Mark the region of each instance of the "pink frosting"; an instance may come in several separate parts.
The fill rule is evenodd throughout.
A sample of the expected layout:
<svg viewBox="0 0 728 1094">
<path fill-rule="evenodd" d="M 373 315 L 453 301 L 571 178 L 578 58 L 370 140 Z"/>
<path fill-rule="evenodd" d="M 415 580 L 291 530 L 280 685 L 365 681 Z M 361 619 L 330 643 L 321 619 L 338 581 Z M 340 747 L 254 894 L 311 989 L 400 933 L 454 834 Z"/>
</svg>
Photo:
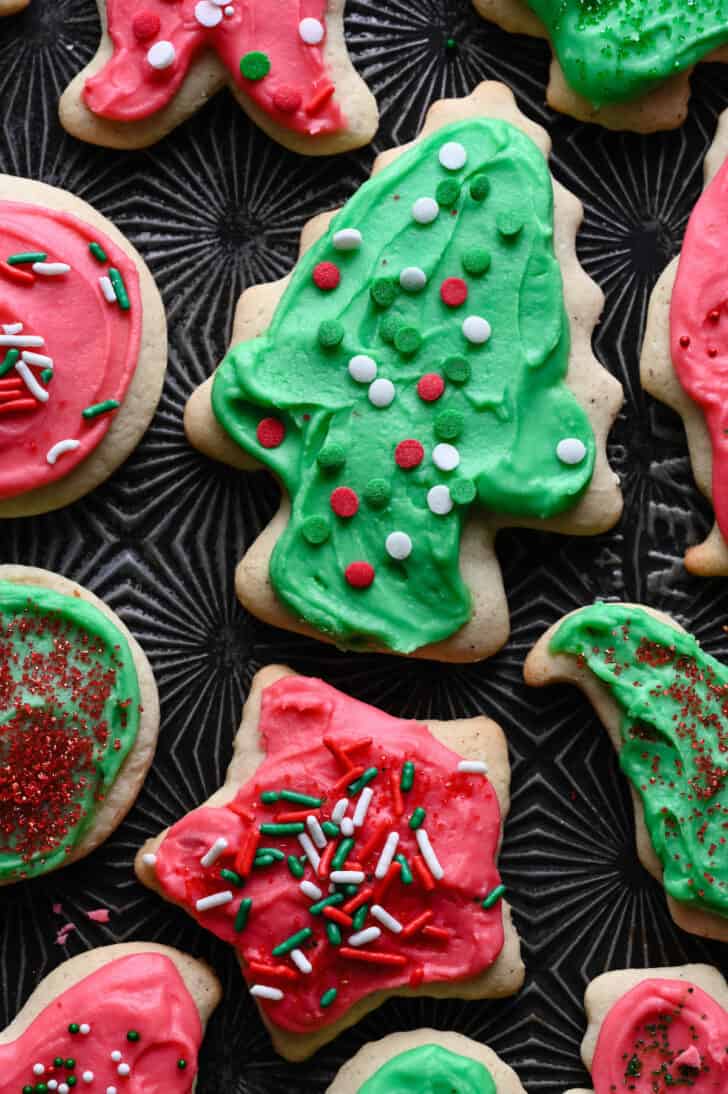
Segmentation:
<svg viewBox="0 0 728 1094">
<path fill-rule="evenodd" d="M 24 1086 L 54 1081 L 61 1086 L 71 1074 L 78 1078 L 73 1090 L 103 1094 L 112 1086 L 122 1094 L 189 1094 L 197 1071 L 197 1056 L 203 1033 L 197 1008 L 172 960 L 160 953 L 148 952 L 112 960 L 52 1000 L 16 1040 L 0 1046 L 0 1085 L 4 1091 L 20 1092 Z M 69 1025 L 90 1026 L 89 1032 L 69 1032 Z M 139 1040 L 128 1040 L 128 1032 L 138 1032 Z M 76 1061 L 73 1070 L 64 1066 L 68 1059 Z M 60 1057 L 65 1064 L 59 1067 L 53 1062 Z M 118 1061 L 111 1058 L 118 1052 L 122 1055 Z"/>
<path fill-rule="evenodd" d="M 0 205 L 0 336 L 9 337 L 2 327 L 23 323 L 22 336 L 41 337 L 44 343 L 27 351 L 53 359 L 53 380 L 42 380 L 43 364 L 29 365 L 32 375 L 49 394 L 46 402 L 32 394 L 14 367 L 0 378 L 0 498 L 10 498 L 61 479 L 89 456 L 105 436 L 114 416 L 111 412 L 86 420 L 81 412 L 89 406 L 110 399 L 123 402 L 138 361 L 142 321 L 139 281 L 135 265 L 117 245 L 76 217 L 36 205 L 3 201 Z M 107 274 L 110 266 L 120 270 L 132 306 L 127 312 L 104 298 L 99 279 Z M 31 263 L 10 267 L 6 258 L 25 253 L 46 253 L 48 263 L 64 263 L 72 268 L 59 276 L 33 275 Z M 48 461 L 47 453 L 62 440 L 79 440 L 79 447 L 58 457 L 54 465 Z M 109 260 L 101 263 L 88 250 L 91 241 L 100 243 Z M 5 361 L 9 346 L 1 345 L 0 366 Z"/>
<path fill-rule="evenodd" d="M 157 878 L 166 896 L 182 905 L 209 930 L 236 947 L 248 983 L 274 987 L 284 992 L 281 1000 L 258 999 L 271 1022 L 287 1030 L 306 1034 L 339 1018 L 358 1001 L 378 989 L 470 978 L 488 968 L 500 954 L 504 939 L 501 900 L 485 910 L 480 902 L 500 884 L 495 860 L 502 826 L 496 793 L 485 775 L 458 772 L 459 756 L 434 738 L 424 725 L 398 719 L 350 698 L 317 679 L 286 677 L 263 692 L 259 730 L 267 757 L 229 806 L 197 809 L 171 828 L 157 851 Z M 359 949 L 394 956 L 400 965 L 367 964 L 346 954 L 353 927 L 341 924 L 342 947 L 327 940 L 325 915 L 308 912 L 314 899 L 304 894 L 284 861 L 253 869 L 242 889 L 232 885 L 232 902 L 208 911 L 196 911 L 196 901 L 230 886 L 220 875 L 220 868 L 240 869 L 248 841 L 261 824 L 306 808 L 289 802 L 261 804 L 261 792 L 285 788 L 326 799 L 320 809 L 307 809 L 324 823 L 357 772 L 377 767 L 369 811 L 344 868 L 366 872 L 360 891 L 380 884 L 373 876 L 387 834 L 395 830 L 401 836 L 397 850 L 404 854 L 415 876 L 411 884 L 403 884 L 399 862 L 392 867 L 385 892 L 377 891 L 367 903 L 379 904 L 405 927 L 425 912 L 430 914 L 425 928 L 410 935 L 393 933 L 369 913 L 365 927 L 379 927 L 382 935 Z M 440 881 L 418 873 L 414 861 L 420 850 L 408 820 L 418 805 L 427 810 L 423 825 L 445 875 Z M 305 927 L 313 933 L 299 948 L 314 966 L 311 973 L 300 972 L 289 955 L 273 955 L 275 946 Z M 295 835 L 284 837 L 261 834 L 259 844 L 300 856 L 303 850 Z M 414 786 L 402 795 L 403 813 L 397 816 L 396 791 L 404 761 L 415 763 Z M 220 836 L 227 840 L 227 850 L 207 869 L 201 859 Z M 243 898 L 253 900 L 247 925 L 236 933 L 234 923 Z M 328 877 L 319 876 L 308 863 L 304 877 L 329 895 Z M 376 831 L 381 835 L 371 852 L 364 847 Z M 324 1006 L 321 997 L 333 987 L 338 994 Z M 349 818 L 353 818 L 358 797 L 350 793 Z M 347 913 L 349 898 L 336 909 Z M 429 934 L 428 927 L 445 934 Z"/>
<path fill-rule="evenodd" d="M 86 104 L 95 113 L 113 120 L 130 121 L 146 118 L 168 105 L 183 83 L 192 62 L 204 48 L 215 49 L 239 88 L 280 126 L 313 136 L 338 132 L 345 127 L 345 119 L 333 98 L 334 86 L 324 58 L 325 39 L 319 44 L 306 44 L 298 29 L 302 19 L 316 19 L 325 28 L 327 0 L 230 0 L 231 14 L 226 16 L 223 8 L 206 0 L 201 7 L 218 11 L 223 16 L 217 26 L 203 26 L 196 13 L 200 5 L 198 0 L 107 0 L 108 26 L 114 49 L 112 58 L 99 73 L 86 81 L 84 96 Z M 241 76 L 240 61 L 249 52 L 265 52 L 270 62 L 270 72 L 261 79 L 253 80 Z M 148 60 L 149 50 L 160 42 L 172 43 L 175 61 L 167 67 L 158 70 Z"/>
<path fill-rule="evenodd" d="M 689 1090 L 691 1094 L 724 1094 L 728 1088 L 728 1013 L 711 996 L 690 982 L 656 978 L 644 980 L 622 996 L 610 1009 L 601 1027 L 592 1067 L 595 1094 L 618 1094 L 623 1090 L 634 1094 L 674 1094 L 675 1088 Z"/>
<path fill-rule="evenodd" d="M 712 484 L 713 503 L 718 524 L 724 539 L 728 540 L 728 268 L 725 255 L 728 236 L 728 160 L 697 202 L 689 221 L 672 296 L 670 313 L 672 362 L 684 390 L 702 408 L 711 438 L 713 463 Z"/>
</svg>

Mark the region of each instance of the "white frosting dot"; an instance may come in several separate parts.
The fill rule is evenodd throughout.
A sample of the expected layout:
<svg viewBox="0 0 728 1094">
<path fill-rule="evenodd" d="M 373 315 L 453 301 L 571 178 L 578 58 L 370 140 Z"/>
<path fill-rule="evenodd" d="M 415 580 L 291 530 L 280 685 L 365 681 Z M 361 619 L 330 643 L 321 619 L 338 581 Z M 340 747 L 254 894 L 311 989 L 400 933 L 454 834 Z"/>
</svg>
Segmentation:
<svg viewBox="0 0 728 1094">
<path fill-rule="evenodd" d="M 93 1082 L 94 1076 L 94 1072 L 87 1070 L 82 1073 L 82 1078 L 83 1082 L 89 1084 Z"/>
<path fill-rule="evenodd" d="M 176 56 L 176 52 L 172 43 L 166 40 L 162 40 L 155 43 L 147 52 L 147 61 L 154 69 L 161 70 L 168 68 L 175 62 Z"/>
<path fill-rule="evenodd" d="M 399 282 L 402 288 L 409 292 L 417 292 L 424 288 L 427 283 L 427 276 L 424 270 L 418 267 L 406 267 L 400 274 Z"/>
<path fill-rule="evenodd" d="M 379 378 L 372 382 L 367 393 L 371 402 L 375 407 L 382 408 L 388 407 L 395 398 L 395 391 L 394 384 L 389 379 Z"/>
<path fill-rule="evenodd" d="M 464 321 L 462 325 L 462 330 L 465 337 L 468 341 L 474 344 L 483 344 L 489 340 L 492 332 L 490 324 L 485 318 L 478 316 L 468 316 Z"/>
<path fill-rule="evenodd" d="M 118 1063 L 122 1059 L 122 1055 L 121 1051 L 117 1049 L 112 1051 L 110 1055 L 111 1060 Z"/>
<path fill-rule="evenodd" d="M 82 1035 L 87 1035 L 90 1033 L 91 1029 L 90 1025 L 87 1023 L 83 1023 L 79 1026 L 79 1030 Z"/>
<path fill-rule="evenodd" d="M 38 1076 L 43 1074 L 45 1070 L 44 1064 L 40 1063 L 35 1063 L 33 1066 L 33 1073 Z"/>
<path fill-rule="evenodd" d="M 439 211 L 439 207 L 436 201 L 430 197 L 420 197 L 414 203 L 412 209 L 412 216 L 417 223 L 424 224 L 428 224 L 432 222 L 437 218 Z"/>
<path fill-rule="evenodd" d="M 306 17 L 299 24 L 299 33 L 302 40 L 305 44 L 315 45 L 319 44 L 323 39 L 325 32 L 324 27 L 320 21 L 311 17 Z"/>
<path fill-rule="evenodd" d="M 428 506 L 432 512 L 438 515 L 446 515 L 453 509 L 453 503 L 449 489 L 446 485 L 438 484 L 429 490 L 427 496 L 427 502 Z"/>
<path fill-rule="evenodd" d="M 556 445 L 556 453 L 559 460 L 563 463 L 569 465 L 575 465 L 581 463 L 586 455 L 586 447 L 582 441 L 577 438 L 564 438 Z"/>
<path fill-rule="evenodd" d="M 439 161 L 444 168 L 454 171 L 461 169 L 467 161 L 467 152 L 464 146 L 458 142 L 453 141 L 445 143 L 440 149 L 439 154 Z"/>
<path fill-rule="evenodd" d="M 412 542 L 410 537 L 407 533 L 400 531 L 394 531 L 388 535 L 385 542 L 385 546 L 388 554 L 394 559 L 399 560 L 404 560 L 410 556 L 412 549 Z"/>
<path fill-rule="evenodd" d="M 117 1071 L 120 1076 L 128 1076 L 131 1069 L 129 1063 L 122 1063 L 117 1066 Z"/>
<path fill-rule="evenodd" d="M 356 250 L 361 246 L 362 240 L 362 234 L 358 229 L 350 228 L 345 228 L 336 232 L 333 237 L 333 244 L 336 249 L 340 251 L 345 251 Z"/>
<path fill-rule="evenodd" d="M 458 467 L 460 462 L 460 455 L 458 449 L 454 446 L 448 443 L 438 443 L 434 448 L 432 454 L 433 461 L 436 467 L 443 471 L 451 471 Z"/>
<path fill-rule="evenodd" d="M 377 365 L 374 359 L 362 353 L 351 358 L 349 362 L 348 369 L 350 376 L 359 383 L 371 383 L 375 378 L 377 374 Z"/>
<path fill-rule="evenodd" d="M 205 27 L 213 27 L 218 25 L 222 20 L 223 14 L 219 7 L 210 0 L 199 0 L 195 7 L 194 11 L 195 17 L 198 23 Z"/>
</svg>

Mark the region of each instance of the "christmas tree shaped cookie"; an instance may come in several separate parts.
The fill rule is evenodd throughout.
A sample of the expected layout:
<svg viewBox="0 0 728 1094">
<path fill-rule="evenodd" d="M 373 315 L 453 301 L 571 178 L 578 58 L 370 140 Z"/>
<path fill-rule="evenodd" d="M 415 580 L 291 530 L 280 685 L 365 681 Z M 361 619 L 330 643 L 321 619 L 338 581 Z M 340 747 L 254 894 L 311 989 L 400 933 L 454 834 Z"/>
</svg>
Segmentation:
<svg viewBox="0 0 728 1094">
<path fill-rule="evenodd" d="M 188 911 L 203 927 L 234 947 L 243 974 L 278 1052 L 290 1060 L 304 1059 L 393 994 L 496 998 L 516 993 L 524 980 L 518 940 L 496 863 L 509 800 L 508 750 L 501 729 L 487 718 L 422 724 L 395 718 L 351 698 L 324 683 L 272 665 L 255 676 L 224 786 L 207 802 L 142 847 L 135 862 L 139 880 Z"/>
<path fill-rule="evenodd" d="M 605 437 L 621 401 L 621 387 L 596 364 L 589 342 L 602 297 L 577 264 L 573 245 L 582 207 L 549 176 L 546 134 L 518 113 L 511 93 L 500 84 L 484 84 L 469 98 L 433 106 L 422 136 L 412 146 L 380 156 L 374 175 L 334 217 L 317 218 L 304 233 L 303 254 L 291 277 L 279 284 L 251 289 L 241 299 L 231 350 L 214 377 L 193 396 L 186 413 L 187 435 L 200 450 L 242 468 L 267 467 L 285 490 L 281 510 L 238 568 L 237 592 L 250 611 L 277 625 L 317 635 L 345 647 L 382 649 L 452 660 L 477 660 L 497 650 L 507 637 L 507 610 L 494 549 L 495 533 L 504 525 L 524 525 L 588 535 L 612 526 L 622 509 L 617 483 L 605 460 Z"/>
<path fill-rule="evenodd" d="M 728 61 L 728 0 L 577 0 L 473 0 L 479 13 L 511 32 L 529 34 L 549 39 L 553 55 L 547 101 L 553 108 L 581 120 L 596 122 L 612 129 L 626 129 L 646 133 L 678 127 L 685 120 L 690 91 L 689 78 L 694 66 L 701 61 Z"/>
<path fill-rule="evenodd" d="M 666 889 L 670 913 L 679 927 L 697 934 L 728 941 L 728 857 L 726 853 L 726 823 L 728 815 L 728 668 L 702 650 L 696 640 L 665 616 L 638 605 L 598 603 L 570 614 L 543 635 L 528 657 L 525 668 L 526 682 L 538 686 L 562 680 L 576 683 L 589 698 L 604 723 L 619 754 L 620 766 L 630 782 L 636 817 L 638 854 L 644 866 Z"/>
</svg>

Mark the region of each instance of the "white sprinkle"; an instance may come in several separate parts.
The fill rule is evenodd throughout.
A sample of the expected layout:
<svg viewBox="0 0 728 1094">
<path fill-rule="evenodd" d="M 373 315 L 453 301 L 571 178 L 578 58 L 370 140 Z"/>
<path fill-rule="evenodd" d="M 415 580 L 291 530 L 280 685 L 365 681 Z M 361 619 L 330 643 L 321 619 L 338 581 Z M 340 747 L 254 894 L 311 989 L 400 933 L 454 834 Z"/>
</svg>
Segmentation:
<svg viewBox="0 0 728 1094">
<path fill-rule="evenodd" d="M 58 1087 L 58 1094 L 69 1094 L 69 1086 L 65 1083 L 60 1083 Z"/>
<path fill-rule="evenodd" d="M 90 1033 L 91 1029 L 90 1025 L 87 1023 L 82 1023 L 79 1027 L 79 1032 L 83 1035 L 87 1035 Z"/>
<path fill-rule="evenodd" d="M 202 912 L 227 904 L 233 900 L 233 892 L 226 890 L 211 894 L 196 901 L 196 910 Z"/>
<path fill-rule="evenodd" d="M 427 503 L 430 510 L 437 515 L 446 515 L 453 509 L 453 503 L 449 488 L 445 485 L 439 484 L 432 487 L 427 494 Z"/>
<path fill-rule="evenodd" d="M 352 822 L 354 828 L 358 828 L 362 826 L 366 817 L 371 802 L 373 797 L 373 788 L 367 785 L 362 791 L 357 802 Z M 342 834 L 343 832 L 343 824 L 342 826 Z"/>
<path fill-rule="evenodd" d="M 407 533 L 400 531 L 396 531 L 389 534 L 385 541 L 385 546 L 388 554 L 395 560 L 404 560 L 408 558 L 412 550 L 412 541 L 410 537 Z"/>
<path fill-rule="evenodd" d="M 420 827 L 416 832 L 416 839 L 421 853 L 433 877 L 437 880 L 441 880 L 444 875 L 443 869 L 432 847 L 428 834 L 424 828 Z"/>
<path fill-rule="evenodd" d="M 381 936 L 381 929 L 374 926 L 370 926 L 350 936 L 347 941 L 349 946 L 359 947 L 377 939 Z"/>
<path fill-rule="evenodd" d="M 284 993 L 280 989 L 260 984 L 254 984 L 250 989 L 250 994 L 255 997 L 276 1001 L 280 1001 L 284 997 Z"/>
<path fill-rule="evenodd" d="M 459 466 L 460 460 L 460 455 L 458 449 L 450 443 L 438 443 L 434 448 L 432 454 L 433 462 L 438 469 L 448 472 L 453 470 Z"/>
<path fill-rule="evenodd" d="M 12 335 L 21 333 L 23 329 L 23 325 L 22 322 L 17 322 L 12 324 L 3 324 L 3 331 L 8 335 Z"/>
<path fill-rule="evenodd" d="M 306 817 L 306 823 L 310 834 L 315 844 L 318 849 L 324 849 L 328 842 L 326 837 L 317 818 L 313 814 Z"/>
<path fill-rule="evenodd" d="M 116 303 L 116 294 L 111 280 L 106 276 L 102 276 L 99 278 L 99 282 L 103 295 L 108 303 Z"/>
<path fill-rule="evenodd" d="M 82 1078 L 83 1082 L 89 1084 L 93 1082 L 94 1076 L 94 1072 L 87 1070 L 82 1073 Z"/>
<path fill-rule="evenodd" d="M 299 34 L 303 42 L 310 45 L 317 45 L 323 40 L 325 32 L 324 27 L 320 21 L 312 17 L 308 17 L 301 20 L 299 24 Z"/>
<path fill-rule="evenodd" d="M 176 52 L 172 42 L 165 40 L 160 40 L 153 45 L 148 51 L 146 57 L 148 62 L 154 69 L 161 70 L 168 68 L 175 62 L 176 56 Z"/>
<path fill-rule="evenodd" d="M 48 1089 L 54 1091 L 58 1088 L 58 1081 L 54 1079 L 49 1079 L 47 1083 Z"/>
<path fill-rule="evenodd" d="M 54 364 L 53 359 L 46 355 L 40 354 L 25 350 L 21 354 L 21 358 L 29 365 L 42 368 L 53 368 Z"/>
<path fill-rule="evenodd" d="M 117 1088 L 113 1086 L 108 1086 L 106 1089 L 106 1094 L 117 1094 Z"/>
<path fill-rule="evenodd" d="M 340 251 L 345 251 L 356 250 L 361 246 L 362 240 L 362 236 L 359 230 L 351 228 L 338 230 L 333 236 L 333 244 L 335 248 Z"/>
<path fill-rule="evenodd" d="M 473 774 L 479 774 L 483 775 L 487 774 L 488 769 L 486 764 L 481 761 L 473 761 L 463 760 L 458 763 L 458 771 Z"/>
<path fill-rule="evenodd" d="M 117 1049 L 111 1052 L 110 1057 L 113 1062 L 117 1063 L 122 1060 L 122 1055 L 121 1051 Z"/>
<path fill-rule="evenodd" d="M 235 10 L 233 5 L 227 5 L 224 9 L 225 16 L 229 17 L 233 16 Z M 219 3 L 219 0 L 214 0 L 214 2 Z"/>
<path fill-rule="evenodd" d="M 228 840 L 224 837 L 218 837 L 200 860 L 200 864 L 206 868 L 212 866 L 228 847 Z"/>
<path fill-rule="evenodd" d="M 389 930 L 396 934 L 400 933 L 403 928 L 401 923 L 381 906 L 377 904 L 373 904 L 370 909 L 370 914 Z"/>
<path fill-rule="evenodd" d="M 334 823 L 340 824 L 348 809 L 349 805 L 349 798 L 340 798 L 332 810 L 331 818 Z"/>
<path fill-rule="evenodd" d="M 365 875 L 363 871 L 351 870 L 338 870 L 330 872 L 330 880 L 336 884 L 359 884 L 364 881 Z"/>
<path fill-rule="evenodd" d="M 420 197 L 414 203 L 412 207 L 412 215 L 414 220 L 420 224 L 430 224 L 436 219 L 439 213 L 439 207 L 436 201 L 430 197 Z"/>
<path fill-rule="evenodd" d="M 468 341 L 474 344 L 482 344 L 486 342 L 490 339 L 492 333 L 490 324 L 485 318 L 477 316 L 469 316 L 463 321 L 462 328 L 463 334 Z"/>
<path fill-rule="evenodd" d="M 194 11 L 195 17 L 198 23 L 205 27 L 212 27 L 216 26 L 222 21 L 223 15 L 218 6 L 208 0 L 199 0 L 195 7 Z"/>
<path fill-rule="evenodd" d="M 124 1077 L 129 1075 L 131 1069 L 129 1063 L 120 1063 L 117 1068 L 117 1072 L 119 1075 Z"/>
<path fill-rule="evenodd" d="M 22 378 L 28 388 L 38 401 L 45 403 L 49 400 L 49 393 L 37 380 L 26 363 L 21 359 L 15 363 L 15 369 Z"/>
<path fill-rule="evenodd" d="M 157 858 L 156 854 L 152 853 L 146 853 L 142 855 L 142 860 L 145 865 L 152 867 L 156 865 Z"/>
<path fill-rule="evenodd" d="M 312 900 L 316 901 L 321 899 L 323 895 L 322 890 L 309 880 L 305 880 L 300 883 L 299 887 L 303 894 Z"/>
<path fill-rule="evenodd" d="M 44 340 L 41 336 L 27 335 L 20 335 L 8 333 L 0 335 L 0 346 L 17 348 L 30 347 L 40 347 L 45 344 Z"/>
<path fill-rule="evenodd" d="M 313 967 L 311 963 L 304 953 L 299 949 L 295 949 L 291 951 L 290 956 L 297 968 L 304 974 L 311 974 Z"/>
<path fill-rule="evenodd" d="M 348 370 L 351 377 L 358 383 L 371 383 L 375 378 L 377 374 L 377 364 L 375 360 L 368 355 L 360 354 L 351 358 L 348 365 Z"/>
<path fill-rule="evenodd" d="M 427 283 L 427 276 L 424 270 L 418 267 L 406 267 L 400 274 L 399 280 L 401 286 L 405 291 L 412 292 L 419 292 Z"/>
<path fill-rule="evenodd" d="M 575 465 L 581 463 L 586 455 L 586 447 L 580 439 L 576 438 L 564 438 L 557 444 L 556 453 L 559 460 L 563 463 L 569 465 Z"/>
<path fill-rule="evenodd" d="M 368 393 L 370 401 L 375 407 L 382 408 L 388 407 L 395 398 L 395 391 L 394 384 L 389 379 L 383 378 L 378 378 L 370 385 Z"/>
<path fill-rule="evenodd" d="M 315 847 L 307 833 L 298 834 L 298 840 L 307 857 L 310 864 L 316 874 L 320 863 L 320 857 Z"/>
<path fill-rule="evenodd" d="M 376 878 L 380 879 L 385 876 L 392 862 L 397 847 L 399 842 L 399 834 L 393 831 L 388 835 L 376 866 L 374 874 Z"/>
<path fill-rule="evenodd" d="M 341 833 L 343 835 L 346 837 L 350 837 L 354 831 L 354 826 L 353 822 L 351 818 L 346 817 L 342 819 L 340 827 Z"/>
<path fill-rule="evenodd" d="M 447 169 L 453 171 L 459 170 L 464 166 L 467 161 L 467 152 L 464 146 L 460 142 L 451 141 L 444 144 L 440 149 L 438 158 L 441 165 Z"/>
<path fill-rule="evenodd" d="M 48 452 L 46 456 L 47 462 L 51 465 L 55 465 L 59 457 L 69 452 L 74 451 L 80 447 L 80 441 L 73 439 L 66 439 L 56 443 Z"/>
<path fill-rule="evenodd" d="M 68 264 L 61 262 L 50 263 L 48 262 L 37 262 L 32 265 L 32 270 L 37 274 L 43 276 L 60 276 L 70 272 L 71 268 Z"/>
<path fill-rule="evenodd" d="M 45 1069 L 44 1065 L 41 1063 L 37 1063 L 33 1065 L 33 1073 L 36 1075 L 41 1075 L 44 1073 Z"/>
</svg>

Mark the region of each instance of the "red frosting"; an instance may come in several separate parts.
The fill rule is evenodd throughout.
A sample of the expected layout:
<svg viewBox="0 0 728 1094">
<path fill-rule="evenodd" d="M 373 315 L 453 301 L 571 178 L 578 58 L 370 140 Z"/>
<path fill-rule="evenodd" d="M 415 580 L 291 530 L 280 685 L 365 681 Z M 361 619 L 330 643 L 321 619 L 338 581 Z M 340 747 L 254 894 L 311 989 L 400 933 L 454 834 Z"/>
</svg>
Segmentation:
<svg viewBox="0 0 728 1094">
<path fill-rule="evenodd" d="M 0 1089 L 17 1092 L 40 1083 L 59 1094 L 75 1090 L 103 1094 L 111 1087 L 124 1094 L 189 1094 L 194 1082 L 202 1030 L 197 1008 L 172 960 L 160 953 L 146 952 L 112 960 L 52 1000 L 16 1040 L 0 1045 Z M 75 1076 L 76 1082 L 68 1085 L 68 1077 Z"/>
<path fill-rule="evenodd" d="M 501 901 L 495 895 L 484 909 L 481 901 L 500 884 L 495 861 L 501 829 L 500 811 L 494 789 L 484 774 L 458 771 L 459 756 L 434 738 L 425 726 L 393 717 L 346 696 L 319 680 L 287 676 L 263 692 L 259 729 L 266 758 L 228 806 L 201 807 L 170 828 L 157 853 L 156 873 L 164 894 L 182 905 L 209 930 L 236 947 L 247 982 L 282 991 L 282 999 L 257 998 L 272 1023 L 291 1032 L 308 1033 L 342 1017 L 354 1004 L 376 990 L 471 978 L 491 966 L 504 942 Z M 308 860 L 300 871 L 303 846 L 296 834 L 279 835 L 259 830 L 262 823 L 306 823 L 305 836 L 313 835 L 305 818 L 312 815 L 324 825 L 343 796 L 349 799 L 346 815 L 352 821 L 365 784 L 373 793 L 362 827 L 356 827 L 343 864 L 334 861 L 345 836 L 326 833 L 317 871 Z M 299 931 L 312 932 L 296 944 L 313 969 L 302 972 L 291 954 L 272 951 Z M 283 799 L 264 803 L 261 793 L 286 789 L 324 800 L 320 808 Z M 420 824 L 436 856 L 433 874 L 409 820 L 420 806 L 425 812 Z M 380 879 L 375 873 L 388 838 L 395 831 L 400 837 L 395 853 L 404 855 L 404 866 L 396 857 Z M 330 872 L 342 869 L 365 874 L 353 893 L 330 881 Z M 197 900 L 228 890 L 234 899 L 209 910 L 197 911 Z M 317 897 L 300 889 L 301 883 L 312 883 L 335 903 L 312 913 Z M 213 865 L 203 866 L 201 860 L 220 837 L 228 843 Z M 397 934 L 373 914 L 380 906 L 404 928 Z M 286 860 L 267 861 L 263 847 L 295 857 L 294 876 Z M 411 790 L 401 786 L 403 767 L 408 762 L 415 764 Z M 357 947 L 355 934 L 374 926 L 380 935 Z M 246 924 L 240 925 L 241 903 L 252 900 Z M 242 887 L 220 871 L 234 870 L 245 879 Z"/>
<path fill-rule="evenodd" d="M 327 0 L 231 0 L 224 6 L 204 0 L 146 0 L 107 0 L 108 29 L 114 49 L 112 58 L 99 73 L 85 81 L 84 102 L 94 113 L 113 120 L 134 121 L 148 117 L 167 106 L 181 87 L 192 62 L 206 47 L 215 50 L 240 89 L 280 126 L 312 136 L 337 132 L 345 128 L 345 120 L 333 96 L 335 88 L 324 58 L 325 36 L 320 44 L 306 44 L 298 28 L 303 19 L 316 19 L 325 29 Z M 271 66 L 261 79 L 246 79 L 241 72 L 241 60 L 251 52 L 265 54 Z M 154 68 L 146 54 L 159 42 L 172 43 L 175 59 L 165 68 Z M 221 17 L 216 26 L 205 25 L 198 16 L 198 8 L 204 14 L 217 11 Z"/>
<path fill-rule="evenodd" d="M 690 217 L 672 296 L 670 315 L 672 360 L 678 377 L 685 391 L 702 409 L 711 436 L 713 462 L 712 483 L 713 503 L 718 524 L 724 539 L 728 540 L 728 269 L 725 252 L 728 233 L 728 160 L 703 194 Z"/>
<path fill-rule="evenodd" d="M 30 204 L 0 201 L 0 347 L 0 499 L 13 497 L 61 479 L 88 457 L 105 436 L 113 417 L 113 411 L 84 419 L 82 410 L 110 399 L 122 403 L 138 362 L 142 320 L 139 280 L 135 265 L 116 244 L 76 217 Z M 53 379 L 43 378 L 46 366 L 30 358 L 29 372 L 48 396 L 47 401 L 32 392 L 15 365 L 6 364 L 15 340 L 19 352 L 53 359 Z M 107 276 L 111 266 L 120 272 L 131 306 L 126 310 L 104 298 L 99 278 Z M 68 264 L 70 271 L 52 277 L 33 272 L 33 262 L 10 265 L 6 259 L 25 254 L 46 254 L 48 264 Z M 49 462 L 48 455 L 56 444 L 64 440 L 78 441 L 80 445 Z M 89 242 L 99 242 L 108 260 L 100 261 L 89 251 Z M 22 339 L 44 340 L 23 350 Z M 8 333 L 19 323 L 23 330 L 16 334 Z"/>
<path fill-rule="evenodd" d="M 617 1094 L 621 1091 L 629 1091 L 633 1094 L 673 1094 L 675 1088 L 689 1090 L 693 1094 L 724 1094 L 728 1086 L 728 1013 L 712 997 L 691 982 L 655 978 L 644 980 L 622 996 L 610 1009 L 601 1027 L 592 1066 L 595 1094 Z"/>
</svg>

